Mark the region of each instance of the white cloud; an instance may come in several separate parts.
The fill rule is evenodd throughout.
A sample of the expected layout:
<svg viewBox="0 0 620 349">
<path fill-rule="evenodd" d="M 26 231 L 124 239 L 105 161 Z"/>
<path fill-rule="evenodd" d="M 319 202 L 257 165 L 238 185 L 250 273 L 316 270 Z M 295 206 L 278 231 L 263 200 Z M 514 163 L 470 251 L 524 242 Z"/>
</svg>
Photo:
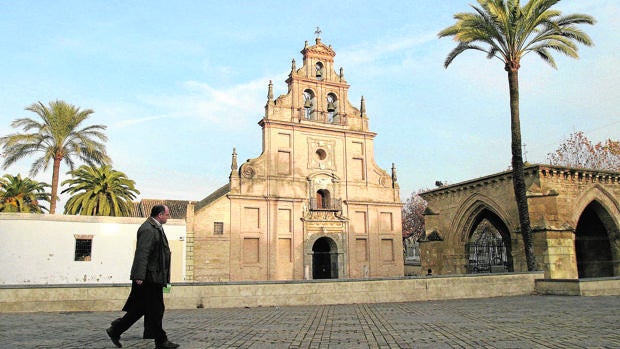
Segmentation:
<svg viewBox="0 0 620 349">
<path fill-rule="evenodd" d="M 159 119 L 165 118 L 167 116 L 149 116 L 151 117 L 136 118 L 134 119 L 124 120 L 114 123 L 113 126 L 122 128 L 125 127 L 131 127 L 139 124 L 146 123 Z"/>
<path fill-rule="evenodd" d="M 346 63 L 347 66 L 352 68 L 362 66 L 373 65 L 375 63 L 402 53 L 409 55 L 414 48 L 428 43 L 436 39 L 436 33 L 427 32 L 413 36 L 409 36 L 389 38 L 382 38 L 371 43 L 367 42 L 347 48 L 338 51 L 339 61 Z"/>
<path fill-rule="evenodd" d="M 268 79 L 258 79 L 224 88 L 217 88 L 205 82 L 193 81 L 187 81 L 182 84 L 181 93 L 174 95 L 154 95 L 142 96 L 138 99 L 144 104 L 144 109 L 159 110 L 161 114 L 156 118 L 182 118 L 201 119 L 226 128 L 233 127 L 254 118 L 266 101 Z M 154 117 L 144 117 L 139 120 L 148 121 Z"/>
</svg>

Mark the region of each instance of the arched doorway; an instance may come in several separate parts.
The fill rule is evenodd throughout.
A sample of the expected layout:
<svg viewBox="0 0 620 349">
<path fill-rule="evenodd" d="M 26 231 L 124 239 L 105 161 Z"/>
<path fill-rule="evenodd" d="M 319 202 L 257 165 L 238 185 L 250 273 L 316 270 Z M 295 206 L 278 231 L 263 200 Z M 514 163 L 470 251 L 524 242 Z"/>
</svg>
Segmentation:
<svg viewBox="0 0 620 349">
<path fill-rule="evenodd" d="M 338 278 L 338 253 L 336 243 L 331 238 L 325 237 L 317 239 L 312 248 L 313 253 L 312 258 L 312 279 L 334 279 Z"/>
<path fill-rule="evenodd" d="M 609 236 L 611 227 L 605 226 L 613 224 L 608 212 L 597 202 L 593 201 L 584 210 L 579 219 L 575 233 L 575 249 L 577 260 L 578 278 L 608 277 L 614 276 L 614 270 L 611 246 Z"/>
<path fill-rule="evenodd" d="M 499 217 L 485 208 L 477 217 L 472 226 L 468 242 L 465 246 L 468 263 L 467 269 L 468 273 L 479 273 L 510 272 L 514 271 L 512 256 L 510 234 L 505 224 Z"/>
</svg>

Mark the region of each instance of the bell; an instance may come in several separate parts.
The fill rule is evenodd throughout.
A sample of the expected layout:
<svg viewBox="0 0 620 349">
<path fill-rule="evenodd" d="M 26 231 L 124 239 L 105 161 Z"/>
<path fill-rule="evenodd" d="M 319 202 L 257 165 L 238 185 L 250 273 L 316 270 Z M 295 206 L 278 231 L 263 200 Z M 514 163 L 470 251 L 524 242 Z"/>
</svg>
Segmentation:
<svg viewBox="0 0 620 349">
<path fill-rule="evenodd" d="M 330 112 L 334 112 L 336 110 L 335 106 L 333 102 L 328 102 L 327 107 L 327 111 Z"/>
<path fill-rule="evenodd" d="M 304 104 L 304 108 L 310 108 L 312 107 L 312 103 L 310 99 L 306 99 Z"/>
<path fill-rule="evenodd" d="M 322 69 L 317 69 L 316 72 L 316 77 L 321 77 L 322 75 Z"/>
</svg>

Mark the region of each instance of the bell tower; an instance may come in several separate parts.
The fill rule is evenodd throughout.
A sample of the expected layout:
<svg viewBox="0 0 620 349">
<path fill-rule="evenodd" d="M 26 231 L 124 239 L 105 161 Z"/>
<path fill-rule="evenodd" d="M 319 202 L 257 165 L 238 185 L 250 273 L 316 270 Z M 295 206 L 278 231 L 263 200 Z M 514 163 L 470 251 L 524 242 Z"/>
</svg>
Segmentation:
<svg viewBox="0 0 620 349">
<path fill-rule="evenodd" d="M 332 47 L 322 43 L 320 36 L 321 31 L 317 27 L 315 45 L 309 46 L 307 40 L 302 51 L 303 59 L 303 66 L 298 69 L 295 59 L 292 60 L 291 71 L 286 81 L 289 93 L 274 100 L 272 91 L 268 95 L 265 117 L 267 119 L 295 122 L 309 121 L 323 124 L 323 126 L 338 126 L 361 131 L 368 131 L 368 124 L 363 105 L 363 96 L 360 102 L 360 110 L 349 103 L 348 94 L 349 86 L 344 77 L 344 70 L 341 66 L 337 72 L 334 66 L 334 58 L 336 54 Z M 282 107 L 286 107 L 289 111 L 282 113 Z"/>
</svg>

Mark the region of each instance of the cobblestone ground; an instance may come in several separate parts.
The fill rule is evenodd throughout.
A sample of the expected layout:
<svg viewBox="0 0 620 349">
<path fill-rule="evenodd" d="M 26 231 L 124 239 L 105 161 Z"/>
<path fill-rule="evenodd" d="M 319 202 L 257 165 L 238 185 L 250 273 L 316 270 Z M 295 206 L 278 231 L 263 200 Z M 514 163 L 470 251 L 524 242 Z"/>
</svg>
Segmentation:
<svg viewBox="0 0 620 349">
<path fill-rule="evenodd" d="M 218 309 L 167 310 L 164 319 L 164 326 L 171 340 L 180 344 L 184 348 L 434 348 L 620 348 L 620 296 L 597 297 L 525 296 L 515 297 L 399 303 Z M 123 312 L 81 312 L 65 313 L 0 314 L 0 348 L 114 348 L 104 330 L 114 318 L 120 316 Z M 121 340 L 124 348 L 155 348 L 152 340 L 142 340 L 142 319 L 124 334 Z"/>
</svg>

